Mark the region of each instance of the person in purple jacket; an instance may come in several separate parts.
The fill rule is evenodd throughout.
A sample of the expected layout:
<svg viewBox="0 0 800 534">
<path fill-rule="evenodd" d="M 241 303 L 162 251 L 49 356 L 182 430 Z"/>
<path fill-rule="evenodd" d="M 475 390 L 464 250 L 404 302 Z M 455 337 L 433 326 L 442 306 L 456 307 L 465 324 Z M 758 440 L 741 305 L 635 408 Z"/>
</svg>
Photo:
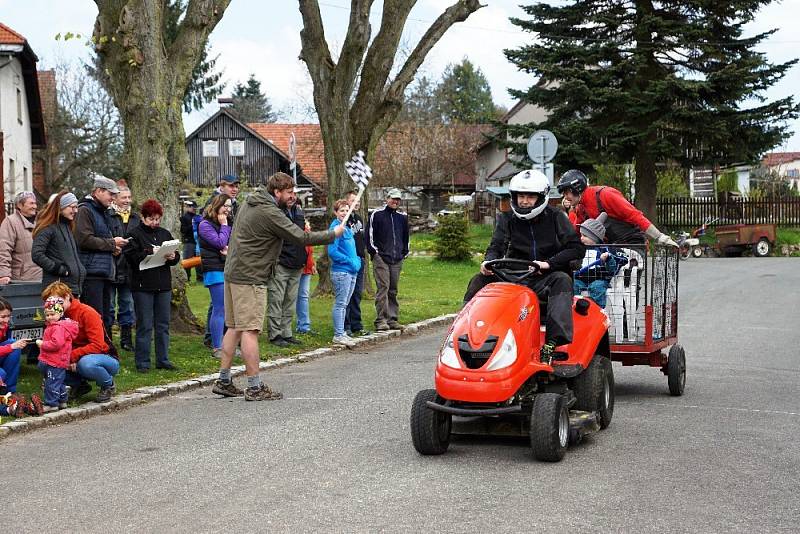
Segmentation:
<svg viewBox="0 0 800 534">
<path fill-rule="evenodd" d="M 208 327 L 210 333 L 214 358 L 221 358 L 222 341 L 224 330 L 224 270 L 231 230 L 229 219 L 232 207 L 232 198 L 225 194 L 217 194 L 204 212 L 203 218 L 198 227 L 198 239 L 204 283 L 210 293 L 212 309 Z"/>
</svg>

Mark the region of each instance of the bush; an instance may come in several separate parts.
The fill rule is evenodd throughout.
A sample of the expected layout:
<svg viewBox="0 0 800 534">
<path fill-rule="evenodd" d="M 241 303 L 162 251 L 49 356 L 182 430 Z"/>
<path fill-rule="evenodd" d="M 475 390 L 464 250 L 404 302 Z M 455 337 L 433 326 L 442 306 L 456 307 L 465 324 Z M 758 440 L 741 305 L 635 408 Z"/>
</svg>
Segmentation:
<svg viewBox="0 0 800 534">
<path fill-rule="evenodd" d="M 717 184 L 717 190 L 720 192 L 740 192 L 738 186 L 738 174 L 734 171 L 725 171 L 719 178 Z"/>
<path fill-rule="evenodd" d="M 434 249 L 437 259 L 447 261 L 463 261 L 471 258 L 470 246 L 468 241 L 469 233 L 469 222 L 463 213 L 440 215 L 438 219 L 439 224 L 435 232 L 435 239 Z"/>
<path fill-rule="evenodd" d="M 657 173 L 657 197 L 662 198 L 678 198 L 691 196 L 689 190 L 686 184 L 685 176 L 682 170 L 678 168 L 669 168 Z"/>
</svg>

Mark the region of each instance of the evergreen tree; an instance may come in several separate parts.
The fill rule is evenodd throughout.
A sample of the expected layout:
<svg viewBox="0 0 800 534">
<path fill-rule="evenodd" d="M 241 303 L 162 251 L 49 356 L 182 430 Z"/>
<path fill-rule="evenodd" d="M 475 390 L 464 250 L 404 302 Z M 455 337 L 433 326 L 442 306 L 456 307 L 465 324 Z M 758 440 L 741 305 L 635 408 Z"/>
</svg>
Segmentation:
<svg viewBox="0 0 800 534">
<path fill-rule="evenodd" d="M 465 58 L 460 64 L 449 64 L 443 74 L 442 80 L 436 90 L 436 94 L 442 118 L 447 121 L 477 124 L 488 123 L 495 119 L 496 110 L 492 98 L 489 84 L 482 71 Z"/>
<path fill-rule="evenodd" d="M 192 71 L 192 78 L 185 92 L 183 102 L 183 110 L 187 113 L 201 109 L 204 105 L 213 101 L 222 93 L 225 87 L 225 83 L 221 81 L 222 72 L 215 72 L 216 62 L 219 56 L 212 58 L 208 57 L 210 45 L 206 42 L 199 61 Z M 164 34 L 167 47 L 173 42 L 178 34 L 179 23 L 186 11 L 186 0 L 171 0 L 165 4 L 164 25 Z"/>
<path fill-rule="evenodd" d="M 506 50 L 506 55 L 517 67 L 538 77 L 540 81 L 526 90 L 512 90 L 511 95 L 549 110 L 549 117 L 544 123 L 505 128 L 508 138 L 527 138 L 534 129 L 548 128 L 560 139 L 557 163 L 566 168 L 573 166 L 586 168 L 598 163 L 636 163 L 636 205 L 649 216 L 654 216 L 658 162 L 675 162 L 684 167 L 707 164 L 724 165 L 740 161 L 753 161 L 789 135 L 785 121 L 798 117 L 798 107 L 790 97 L 766 103 L 761 93 L 782 78 L 795 61 L 773 65 L 756 48 L 772 31 L 745 38 L 742 29 L 769 0 L 732 0 L 714 3 L 707 0 L 639 0 L 628 2 L 610 2 L 606 0 L 573 0 L 567 5 L 556 6 L 540 3 L 523 8 L 531 20 L 512 19 L 513 24 L 536 35 L 536 41 L 515 50 Z M 523 156 L 525 147 L 518 143 L 513 150 Z"/>
<path fill-rule="evenodd" d="M 232 97 L 233 103 L 230 109 L 243 123 L 272 123 L 276 122 L 277 118 L 267 97 L 261 92 L 261 83 L 256 79 L 254 74 L 251 74 L 245 85 L 238 83 L 234 88 Z"/>
<path fill-rule="evenodd" d="M 426 76 L 421 76 L 412 87 L 411 85 L 406 94 L 403 107 L 398 118 L 398 122 L 413 122 L 427 124 L 440 122 L 439 111 L 439 103 L 437 99 L 437 85 L 431 79 Z"/>
</svg>

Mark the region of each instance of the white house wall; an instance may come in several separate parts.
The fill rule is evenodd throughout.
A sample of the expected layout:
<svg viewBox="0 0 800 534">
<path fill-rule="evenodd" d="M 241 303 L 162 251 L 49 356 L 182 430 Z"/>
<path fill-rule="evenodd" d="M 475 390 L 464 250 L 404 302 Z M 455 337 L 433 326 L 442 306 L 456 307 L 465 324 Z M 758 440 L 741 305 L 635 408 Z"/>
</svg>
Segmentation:
<svg viewBox="0 0 800 534">
<path fill-rule="evenodd" d="M 3 168 L 3 181 L 6 200 L 10 200 L 13 195 L 19 191 L 31 189 L 32 179 L 32 171 L 31 132 L 28 106 L 21 67 L 19 60 L 12 56 L 11 63 L 0 69 L 0 129 L 4 135 Z M 17 95 L 17 88 L 21 94 L 21 116 L 18 116 Z M 0 54 L 0 65 L 6 64 L 10 56 Z M 15 163 L 12 169 L 11 160 Z"/>
</svg>

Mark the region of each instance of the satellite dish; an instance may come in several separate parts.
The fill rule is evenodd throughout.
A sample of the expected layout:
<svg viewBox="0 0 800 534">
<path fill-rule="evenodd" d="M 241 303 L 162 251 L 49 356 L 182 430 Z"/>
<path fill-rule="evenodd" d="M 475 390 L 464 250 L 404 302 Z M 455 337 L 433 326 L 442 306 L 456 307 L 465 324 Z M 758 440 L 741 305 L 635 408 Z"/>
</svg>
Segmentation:
<svg viewBox="0 0 800 534">
<path fill-rule="evenodd" d="M 547 130 L 538 130 L 530 136 L 527 146 L 527 152 L 531 160 L 535 163 L 541 164 L 546 163 L 552 160 L 556 153 L 558 148 L 558 143 L 554 134 Z"/>
</svg>

